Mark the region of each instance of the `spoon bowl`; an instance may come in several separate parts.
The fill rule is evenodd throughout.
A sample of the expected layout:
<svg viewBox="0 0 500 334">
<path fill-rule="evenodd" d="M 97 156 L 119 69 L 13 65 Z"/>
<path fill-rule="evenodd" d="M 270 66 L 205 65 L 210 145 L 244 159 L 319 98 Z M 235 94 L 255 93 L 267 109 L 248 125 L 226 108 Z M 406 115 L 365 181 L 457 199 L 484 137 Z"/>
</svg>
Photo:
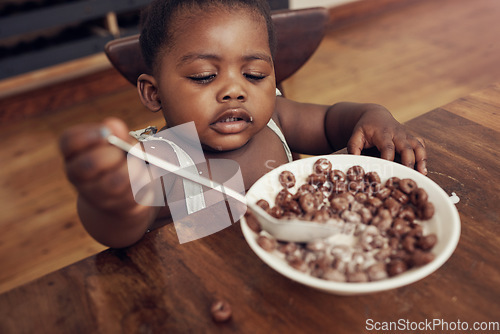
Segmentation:
<svg viewBox="0 0 500 334">
<path fill-rule="evenodd" d="M 337 233 L 341 233 L 341 229 L 336 225 L 327 223 L 320 223 L 296 219 L 278 219 L 273 217 L 260 207 L 258 205 L 251 203 L 247 203 L 247 206 L 251 211 L 259 222 L 263 230 L 267 232 L 278 240 L 292 242 L 306 243 L 314 240 L 327 238 Z"/>
</svg>

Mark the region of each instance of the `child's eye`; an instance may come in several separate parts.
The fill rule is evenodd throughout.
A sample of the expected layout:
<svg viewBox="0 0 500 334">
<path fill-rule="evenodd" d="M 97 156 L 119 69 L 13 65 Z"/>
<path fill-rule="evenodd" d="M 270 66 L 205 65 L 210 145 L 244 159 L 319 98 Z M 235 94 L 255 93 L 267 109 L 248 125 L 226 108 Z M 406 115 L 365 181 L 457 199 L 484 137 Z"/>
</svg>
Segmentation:
<svg viewBox="0 0 500 334">
<path fill-rule="evenodd" d="M 252 81 L 258 81 L 263 79 L 267 76 L 263 74 L 256 74 L 248 73 L 243 75 L 248 79 Z"/>
<path fill-rule="evenodd" d="M 201 75 L 197 75 L 189 76 L 188 78 L 193 81 L 199 84 L 206 84 L 211 82 L 216 76 L 215 74 L 211 74 L 207 75 L 203 74 Z"/>
</svg>

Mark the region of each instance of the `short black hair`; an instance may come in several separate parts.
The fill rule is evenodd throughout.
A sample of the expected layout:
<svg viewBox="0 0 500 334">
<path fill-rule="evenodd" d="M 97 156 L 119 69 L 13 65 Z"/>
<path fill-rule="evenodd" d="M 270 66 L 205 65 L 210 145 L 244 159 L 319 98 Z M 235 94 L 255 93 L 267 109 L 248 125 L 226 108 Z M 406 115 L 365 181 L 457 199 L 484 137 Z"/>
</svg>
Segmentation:
<svg viewBox="0 0 500 334">
<path fill-rule="evenodd" d="M 154 0 L 141 12 L 141 30 L 140 41 L 141 51 L 146 64 L 151 70 L 155 71 L 160 52 L 171 43 L 174 27 L 170 26 L 173 16 L 182 9 L 197 8 L 201 9 L 214 8 L 247 8 L 262 16 L 266 22 L 268 35 L 269 45 L 273 59 L 275 54 L 276 44 L 276 39 L 269 5 L 266 0 Z"/>
</svg>

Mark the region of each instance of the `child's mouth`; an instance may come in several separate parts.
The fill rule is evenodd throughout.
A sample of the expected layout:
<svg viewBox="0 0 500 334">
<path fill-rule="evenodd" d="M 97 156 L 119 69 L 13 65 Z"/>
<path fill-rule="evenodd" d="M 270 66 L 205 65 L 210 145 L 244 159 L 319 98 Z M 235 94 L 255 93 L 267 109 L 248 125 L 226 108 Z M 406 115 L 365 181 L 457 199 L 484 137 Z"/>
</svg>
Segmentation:
<svg viewBox="0 0 500 334">
<path fill-rule="evenodd" d="M 245 111 L 237 110 L 229 110 L 218 117 L 216 121 L 210 124 L 211 128 L 218 132 L 222 134 L 235 134 L 244 131 L 253 121 L 252 117 Z"/>
<path fill-rule="evenodd" d="M 228 122 L 233 122 L 240 121 L 244 120 L 242 118 L 234 117 L 227 117 L 229 118 L 219 121 L 223 123 Z"/>
</svg>

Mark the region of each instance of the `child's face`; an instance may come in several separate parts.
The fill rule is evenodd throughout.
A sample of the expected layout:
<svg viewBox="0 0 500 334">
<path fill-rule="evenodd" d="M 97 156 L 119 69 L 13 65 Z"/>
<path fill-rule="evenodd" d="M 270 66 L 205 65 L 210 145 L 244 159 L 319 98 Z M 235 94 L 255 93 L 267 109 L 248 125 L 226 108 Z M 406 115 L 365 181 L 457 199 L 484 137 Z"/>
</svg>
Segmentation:
<svg viewBox="0 0 500 334">
<path fill-rule="evenodd" d="M 156 79 L 163 112 L 168 126 L 170 127 L 191 121 L 195 122 L 200 140 L 205 149 L 214 150 L 232 150 L 242 147 L 257 133 L 266 126 L 275 108 L 275 74 L 268 39 L 267 29 L 264 18 L 242 9 L 233 12 L 219 10 L 206 12 L 189 13 L 188 20 L 178 20 L 181 24 L 174 33 L 174 46 L 166 51 L 161 61 L 159 72 Z"/>
</svg>

